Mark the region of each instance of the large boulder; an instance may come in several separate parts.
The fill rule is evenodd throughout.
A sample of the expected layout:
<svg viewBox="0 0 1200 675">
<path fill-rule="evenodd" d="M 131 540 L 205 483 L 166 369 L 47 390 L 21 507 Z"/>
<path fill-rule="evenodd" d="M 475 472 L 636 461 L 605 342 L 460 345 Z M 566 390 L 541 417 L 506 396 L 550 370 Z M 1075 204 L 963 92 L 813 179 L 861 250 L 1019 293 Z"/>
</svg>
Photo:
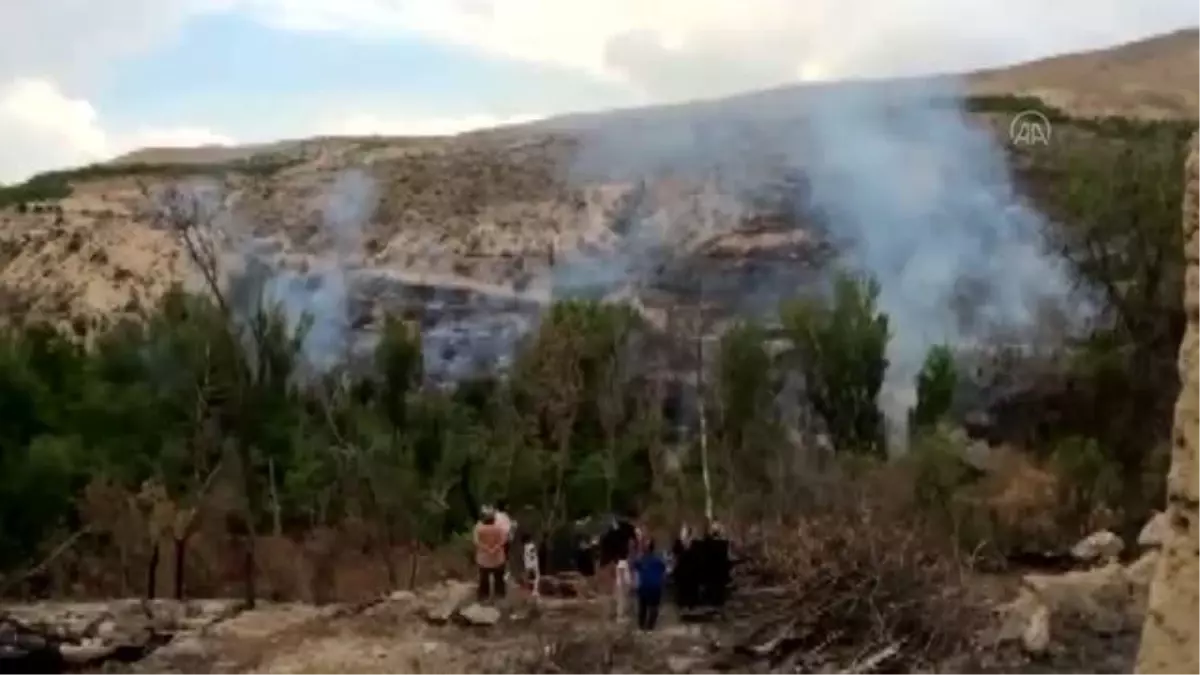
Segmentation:
<svg viewBox="0 0 1200 675">
<path fill-rule="evenodd" d="M 1042 654 L 1060 647 L 1068 649 L 1084 640 L 1134 634 L 1142 626 L 1151 573 L 1157 562 L 1158 552 L 1152 551 L 1126 567 L 1114 561 L 1092 569 L 1071 571 L 1061 574 L 1033 574 L 1025 577 L 1018 598 L 1002 608 L 1003 620 L 999 637 L 1002 642 L 1019 642 L 1028 653 Z"/>
<path fill-rule="evenodd" d="M 1181 388 L 1175 411 L 1171 464 L 1167 482 L 1166 534 L 1161 556 L 1151 587 L 1149 605 L 1136 667 L 1142 673 L 1175 672 L 1200 672 L 1200 627 L 1196 618 L 1200 612 L 1200 595 L 1197 588 L 1200 575 L 1200 537 L 1198 533 L 1198 504 L 1200 500 L 1200 478 L 1197 468 L 1197 445 L 1200 439 L 1200 389 L 1197 382 L 1200 363 L 1200 261 L 1198 234 L 1200 227 L 1200 138 L 1192 135 L 1185 173 L 1185 198 L 1183 207 L 1184 253 L 1187 265 L 1184 287 L 1184 302 L 1187 326 L 1180 348 L 1178 363 Z"/>
</svg>

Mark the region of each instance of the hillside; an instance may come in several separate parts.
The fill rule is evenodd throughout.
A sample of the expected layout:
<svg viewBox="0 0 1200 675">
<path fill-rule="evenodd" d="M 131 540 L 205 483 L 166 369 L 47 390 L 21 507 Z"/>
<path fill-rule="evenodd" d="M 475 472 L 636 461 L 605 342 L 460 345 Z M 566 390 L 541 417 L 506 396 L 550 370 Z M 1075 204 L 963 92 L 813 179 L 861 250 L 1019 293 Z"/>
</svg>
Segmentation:
<svg viewBox="0 0 1200 675">
<path fill-rule="evenodd" d="M 969 76 L 970 89 L 982 93 L 1007 93 L 1037 96 L 1057 107 L 1087 116 L 1174 117 L 1195 117 L 1198 105 L 1197 90 L 1200 32 L 1190 28 L 1133 43 L 1090 52 L 1057 56 L 1001 69 L 978 72 Z"/>
<path fill-rule="evenodd" d="M 193 280 L 176 241 L 151 226 L 146 196 L 182 179 L 220 178 L 233 211 L 239 257 L 251 251 L 275 268 L 283 299 L 310 311 L 314 289 L 329 288 L 332 276 L 354 276 L 347 304 L 358 327 L 369 327 L 382 309 L 423 314 L 437 353 L 451 354 L 481 329 L 473 324 L 486 315 L 486 335 L 518 335 L 534 310 L 554 293 L 631 294 L 659 321 L 677 293 L 702 286 L 714 296 L 727 292 L 738 306 L 773 306 L 775 289 L 794 289 L 809 277 L 823 250 L 795 202 L 805 191 L 794 172 L 828 136 L 829 102 L 863 96 L 899 101 L 927 85 L 898 82 L 796 87 L 686 105 L 563 117 L 522 126 L 445 138 L 321 138 L 238 148 L 146 149 L 101 166 L 34 179 L 25 199 L 19 187 L 6 189 L 0 212 L 0 307 L 8 320 L 47 318 L 72 326 L 80 335 L 149 306 L 172 282 Z M 1197 32 L 1192 30 L 1094 52 L 1062 56 L 966 77 L 974 93 L 1031 95 L 1074 115 L 1112 114 L 1174 118 L 1195 112 L 1197 97 Z M 997 99 L 972 116 L 969 125 L 1003 130 L 1019 99 Z M 931 109 L 925 116 L 953 114 Z"/>
</svg>

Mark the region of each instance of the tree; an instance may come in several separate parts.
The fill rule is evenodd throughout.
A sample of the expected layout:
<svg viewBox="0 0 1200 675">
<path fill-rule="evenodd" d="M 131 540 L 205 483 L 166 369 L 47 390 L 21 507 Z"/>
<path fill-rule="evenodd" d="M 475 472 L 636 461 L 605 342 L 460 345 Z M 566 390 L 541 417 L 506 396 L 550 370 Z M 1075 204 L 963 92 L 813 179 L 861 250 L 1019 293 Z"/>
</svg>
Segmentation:
<svg viewBox="0 0 1200 675">
<path fill-rule="evenodd" d="M 744 322 L 733 325 L 724 332 L 719 343 L 714 384 L 717 403 L 715 433 L 722 451 L 726 489 L 733 493 L 753 492 L 760 495 L 774 485 L 770 477 L 780 469 L 775 459 L 782 440 L 774 413 L 774 402 L 777 391 L 777 381 L 772 357 L 766 346 L 767 332 L 755 323 Z"/>
<path fill-rule="evenodd" d="M 1092 437 L 1119 462 L 1123 475 L 1140 477 L 1147 467 L 1147 449 L 1166 442 L 1178 386 L 1176 355 L 1186 322 L 1179 289 L 1184 282 L 1184 244 L 1179 224 L 1186 142 L 1195 125 L 1129 122 L 1102 128 L 1089 142 L 1055 155 L 1050 165 L 1041 171 L 1052 179 L 1030 182 L 1047 187 L 1037 192 L 1038 202 L 1056 222 L 1049 235 L 1077 284 L 1099 311 L 1087 335 L 1070 349 L 1064 361 L 1069 367 L 1071 406 L 1056 412 L 1058 420 L 1045 426 L 1039 444 L 1046 447 L 1080 436 Z M 1142 480 L 1126 480 L 1126 501 L 1138 518 L 1158 498 L 1142 493 Z"/>
<path fill-rule="evenodd" d="M 920 433 L 930 430 L 943 421 L 953 405 L 955 392 L 957 387 L 957 375 L 953 353 L 948 345 L 936 345 L 928 351 L 916 379 L 917 404 L 909 411 L 908 425 L 910 438 L 914 438 Z"/>
<path fill-rule="evenodd" d="M 826 426 L 836 447 L 841 450 L 886 456 L 883 416 L 876 402 L 888 363 L 885 353 L 889 338 L 888 318 L 875 307 L 880 289 L 878 283 L 872 279 L 840 274 L 834 278 L 831 299 L 799 299 L 785 305 L 781 313 L 784 332 L 793 345 L 788 360 L 802 374 L 807 399 Z"/>
<path fill-rule="evenodd" d="M 259 279 L 245 277 L 235 280 L 221 265 L 220 247 L 226 234 L 219 228 L 223 196 L 221 185 L 208 190 L 172 186 L 156 197 L 155 224 L 177 236 L 205 281 L 210 298 L 215 304 L 217 321 L 210 323 L 205 346 L 212 376 L 208 381 L 210 397 L 207 403 L 217 430 L 234 448 L 237 474 L 241 476 L 243 505 L 245 602 L 252 607 L 255 603 L 257 515 L 261 505 L 260 474 L 273 466 L 274 458 L 286 455 L 295 409 L 295 381 L 308 320 L 292 327 L 280 304 L 270 302 Z"/>
</svg>

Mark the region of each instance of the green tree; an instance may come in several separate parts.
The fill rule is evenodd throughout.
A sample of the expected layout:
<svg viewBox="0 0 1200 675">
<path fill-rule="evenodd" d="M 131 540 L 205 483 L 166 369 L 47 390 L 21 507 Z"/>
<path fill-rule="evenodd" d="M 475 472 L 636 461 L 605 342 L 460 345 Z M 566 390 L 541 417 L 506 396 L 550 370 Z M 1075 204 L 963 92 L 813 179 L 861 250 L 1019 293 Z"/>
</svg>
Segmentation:
<svg viewBox="0 0 1200 675">
<path fill-rule="evenodd" d="M 917 403 L 909 413 L 908 423 L 910 437 L 929 431 L 945 419 L 953 404 L 958 381 L 953 352 L 948 345 L 937 345 L 929 349 L 915 382 L 917 395 Z"/>
<path fill-rule="evenodd" d="M 802 373 L 807 400 L 824 422 L 836 447 L 841 450 L 886 456 L 883 416 L 876 402 L 887 367 L 886 350 L 889 338 L 888 318 L 876 306 L 880 286 L 872 279 L 840 274 L 834 279 L 831 299 L 799 299 L 785 305 L 781 313 L 785 335 L 793 342 L 789 362 Z"/>
<path fill-rule="evenodd" d="M 774 411 L 777 381 L 772 357 L 766 345 L 767 332 L 757 323 L 744 322 L 733 325 L 723 333 L 718 349 L 714 386 L 717 406 L 714 432 L 721 450 L 721 461 L 726 491 L 735 494 L 750 491 L 760 495 L 773 486 L 771 478 L 778 470 L 777 456 L 781 441 L 781 434 Z"/>
</svg>

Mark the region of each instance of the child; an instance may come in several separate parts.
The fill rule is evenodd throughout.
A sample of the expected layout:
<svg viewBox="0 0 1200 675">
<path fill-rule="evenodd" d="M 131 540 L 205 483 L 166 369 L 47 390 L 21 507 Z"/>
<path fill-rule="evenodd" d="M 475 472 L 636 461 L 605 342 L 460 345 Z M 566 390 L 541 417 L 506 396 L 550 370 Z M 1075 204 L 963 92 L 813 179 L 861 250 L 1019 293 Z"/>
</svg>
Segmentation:
<svg viewBox="0 0 1200 675">
<path fill-rule="evenodd" d="M 646 538 L 644 547 L 644 551 L 634 564 L 634 570 L 637 576 L 638 627 L 643 630 L 653 630 L 656 626 L 667 568 L 665 560 L 656 550 L 653 538 Z"/>
<path fill-rule="evenodd" d="M 532 594 L 535 598 L 539 596 L 540 576 L 539 554 L 538 547 L 528 533 L 522 533 L 521 538 L 522 542 L 523 560 L 523 565 L 526 583 L 531 584 Z"/>
</svg>

